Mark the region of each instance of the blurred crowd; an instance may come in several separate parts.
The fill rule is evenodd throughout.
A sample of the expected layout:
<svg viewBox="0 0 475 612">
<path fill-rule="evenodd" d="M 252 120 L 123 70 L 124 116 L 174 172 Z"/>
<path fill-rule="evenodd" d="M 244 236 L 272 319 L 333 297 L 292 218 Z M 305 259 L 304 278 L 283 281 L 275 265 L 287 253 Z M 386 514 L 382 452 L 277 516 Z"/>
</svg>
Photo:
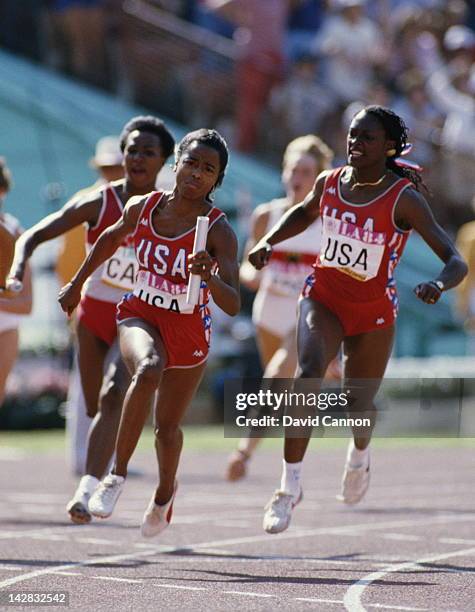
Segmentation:
<svg viewBox="0 0 475 612">
<path fill-rule="evenodd" d="M 7 47 L 39 59 L 56 68 L 94 84 L 106 87 L 193 127 L 205 124 L 219 128 L 237 149 L 278 163 L 287 142 L 309 132 L 320 135 L 335 151 L 337 163 L 344 159 L 344 135 L 351 115 L 369 102 L 389 106 L 406 119 L 414 147 L 411 158 L 425 168 L 426 179 L 436 196 L 441 221 L 457 225 L 469 219 L 469 204 L 475 190 L 472 168 L 475 160 L 475 3 L 460 0 L 132 0 L 125 2 L 108 0 L 3 0 L 0 9 L 0 41 Z M 220 52 L 218 41 L 227 41 Z"/>
</svg>

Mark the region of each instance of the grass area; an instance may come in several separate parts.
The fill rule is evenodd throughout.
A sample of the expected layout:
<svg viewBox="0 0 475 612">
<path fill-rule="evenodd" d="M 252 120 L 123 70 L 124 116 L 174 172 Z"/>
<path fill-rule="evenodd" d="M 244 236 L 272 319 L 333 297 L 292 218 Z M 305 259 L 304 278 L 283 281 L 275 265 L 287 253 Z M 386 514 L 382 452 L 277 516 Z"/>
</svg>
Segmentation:
<svg viewBox="0 0 475 612">
<path fill-rule="evenodd" d="M 33 453 L 65 451 L 66 443 L 64 430 L 33 430 L 29 431 L 0 431 L 0 449 L 11 447 Z M 222 425 L 212 426 L 188 426 L 184 428 L 185 436 L 185 446 L 186 450 L 209 451 L 230 451 L 235 448 L 238 440 L 231 438 L 225 438 Z M 410 448 L 425 447 L 452 448 L 475 447 L 475 438 L 412 438 L 375 438 L 371 445 L 376 448 Z M 345 447 L 347 442 L 344 438 L 327 438 L 325 439 L 312 439 L 310 446 L 314 448 L 329 449 L 336 449 Z M 153 448 L 153 430 L 148 426 L 142 434 L 139 444 L 139 450 L 145 450 Z M 282 449 L 282 440 L 278 438 L 265 439 L 262 446 L 263 449 L 278 450 Z"/>
</svg>

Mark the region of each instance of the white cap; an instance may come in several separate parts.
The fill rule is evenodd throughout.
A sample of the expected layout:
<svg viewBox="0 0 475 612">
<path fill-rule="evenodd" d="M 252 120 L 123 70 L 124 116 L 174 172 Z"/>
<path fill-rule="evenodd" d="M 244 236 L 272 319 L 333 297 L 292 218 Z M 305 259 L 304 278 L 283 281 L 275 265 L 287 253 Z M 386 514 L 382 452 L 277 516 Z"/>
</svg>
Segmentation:
<svg viewBox="0 0 475 612">
<path fill-rule="evenodd" d="M 116 136 L 106 136 L 99 139 L 96 144 L 95 153 L 94 157 L 89 162 L 95 167 L 116 166 L 122 164 L 123 159 L 123 155 L 120 149 L 120 139 Z"/>
<path fill-rule="evenodd" d="M 466 26 L 460 25 L 454 25 L 447 30 L 444 36 L 444 45 L 447 50 L 452 51 L 456 51 L 462 49 L 470 49 L 475 47 L 475 32 Z"/>
</svg>

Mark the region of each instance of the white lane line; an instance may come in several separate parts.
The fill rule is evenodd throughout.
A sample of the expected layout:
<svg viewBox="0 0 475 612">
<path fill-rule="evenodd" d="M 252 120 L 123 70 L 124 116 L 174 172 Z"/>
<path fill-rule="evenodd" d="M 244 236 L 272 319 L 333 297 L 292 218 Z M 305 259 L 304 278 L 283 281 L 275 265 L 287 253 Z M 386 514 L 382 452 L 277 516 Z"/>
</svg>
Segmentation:
<svg viewBox="0 0 475 612">
<path fill-rule="evenodd" d="M 295 597 L 297 598 L 293 598 L 297 601 L 301 601 L 315 603 L 322 603 L 337 604 L 339 605 L 343 604 L 343 600 L 320 599 L 315 598 L 311 598 Z"/>
<path fill-rule="evenodd" d="M 0 588 L 6 587 L 58 571 L 68 571 L 69 569 L 107 563 L 111 564 L 129 559 L 152 556 L 161 553 L 178 553 L 182 551 L 198 551 L 202 548 L 208 549 L 215 547 L 262 542 L 270 542 L 270 535 L 263 535 L 202 542 L 184 546 L 158 546 L 154 549 L 150 549 L 142 551 L 137 551 L 68 563 L 63 565 L 36 570 L 22 574 L 0 582 Z M 435 517 L 425 520 L 394 521 L 375 523 L 363 523 L 351 526 L 353 530 L 370 531 L 399 527 L 416 527 L 436 523 L 448 523 L 470 521 L 475 521 L 475 516 L 459 514 L 453 516 Z M 350 526 L 343 527 L 323 528 L 279 534 L 273 541 L 321 535 L 341 535 L 347 533 Z"/>
<path fill-rule="evenodd" d="M 88 578 L 99 580 L 103 580 L 121 582 L 129 583 L 142 584 L 144 580 L 134 579 L 129 579 L 116 577 L 104 576 L 88 576 Z"/>
<path fill-rule="evenodd" d="M 197 591 L 206 591 L 209 589 L 202 587 L 196 587 L 179 585 L 167 584 L 155 584 L 153 585 L 154 587 L 165 588 L 182 590 Z"/>
<path fill-rule="evenodd" d="M 90 538 L 80 537 L 78 538 L 74 538 L 74 542 L 81 543 L 90 544 L 107 545 L 116 546 L 120 546 L 121 542 L 120 541 L 116 541 L 98 538 Z"/>
<path fill-rule="evenodd" d="M 229 594 L 246 596 L 251 597 L 270 598 L 277 597 L 274 595 L 270 594 L 266 594 L 251 592 L 244 592 L 231 590 L 229 591 L 223 591 L 224 594 Z"/>
<path fill-rule="evenodd" d="M 83 576 L 85 575 L 80 572 L 74 572 L 60 571 L 56 571 L 55 570 L 54 575 L 73 576 Z"/>
<path fill-rule="evenodd" d="M 438 542 L 442 543 L 451 544 L 462 544 L 466 545 L 475 544 L 475 540 L 474 539 L 454 538 L 440 538 L 439 537 Z"/>
<path fill-rule="evenodd" d="M 366 588 L 376 581 L 381 580 L 389 573 L 401 572 L 407 570 L 411 570 L 424 563 L 431 563 L 459 556 L 469 556 L 475 554 L 475 547 L 468 549 L 462 549 L 448 553 L 442 553 L 425 557 L 408 562 L 391 565 L 379 571 L 368 574 L 351 585 L 344 595 L 344 602 L 345 608 L 350 612 L 365 612 L 366 609 L 361 602 L 361 598 Z"/>
<path fill-rule="evenodd" d="M 383 609 L 397 610 L 401 611 L 416 612 L 427 612 L 431 609 L 427 608 L 420 608 L 400 606 L 396 606 L 383 604 L 379 604 L 375 603 L 376 604 L 368 604 L 368 607 L 372 608 Z"/>
<path fill-rule="evenodd" d="M 382 538 L 390 540 L 403 541 L 420 541 L 424 539 L 422 536 L 413 535 L 407 534 L 391 533 L 387 533 L 381 535 Z"/>
</svg>

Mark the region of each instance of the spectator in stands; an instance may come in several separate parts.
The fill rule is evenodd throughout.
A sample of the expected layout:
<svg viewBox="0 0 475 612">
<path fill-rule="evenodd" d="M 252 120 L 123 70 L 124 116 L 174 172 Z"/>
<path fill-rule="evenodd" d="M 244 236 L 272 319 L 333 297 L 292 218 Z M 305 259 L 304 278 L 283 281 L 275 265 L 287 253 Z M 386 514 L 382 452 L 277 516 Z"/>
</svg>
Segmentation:
<svg viewBox="0 0 475 612">
<path fill-rule="evenodd" d="M 283 76 L 284 60 L 283 51 L 287 20 L 293 0 L 267 0 L 263 3 L 252 0 L 207 0 L 207 6 L 221 16 L 231 21 L 236 27 L 234 38 L 238 46 L 239 52 L 236 69 L 237 87 L 236 113 L 237 129 L 237 148 L 241 151 L 249 153 L 254 151 L 257 140 L 261 115 L 271 90 Z"/>
<path fill-rule="evenodd" d="M 456 244 L 462 257 L 464 258 L 468 265 L 468 273 L 465 279 L 457 288 L 457 310 L 465 322 L 465 326 L 470 336 L 470 353 L 475 355 L 475 221 L 471 221 L 461 226 L 457 234 Z M 472 208 L 475 212 L 475 194 L 472 200 Z"/>
<path fill-rule="evenodd" d="M 23 289 L 16 296 L 7 298 L 0 298 L 0 407 L 4 399 L 6 382 L 17 358 L 19 346 L 19 326 L 22 316 L 29 314 L 32 308 L 32 291 L 31 272 L 28 265 L 23 282 Z M 11 215 L 3 211 L 3 202 L 12 185 L 11 174 L 3 158 L 0 158 L 0 221 L 10 232 L 18 237 L 22 231 L 19 221 Z"/>
<path fill-rule="evenodd" d="M 58 67 L 65 70 L 82 79 L 98 85 L 103 85 L 107 82 L 106 73 L 106 17 L 104 7 L 105 0 L 48 0 L 49 9 L 48 13 L 49 21 L 51 62 Z"/>
<path fill-rule="evenodd" d="M 315 43 L 316 48 L 328 58 L 326 62 L 326 81 L 331 90 L 342 103 L 347 103 L 356 99 L 362 99 L 370 83 L 374 78 L 374 70 L 378 65 L 383 65 L 388 54 L 377 26 L 365 16 L 365 0 L 337 0 L 335 13 L 328 15 L 324 22 L 320 33 Z"/>
<path fill-rule="evenodd" d="M 279 131 L 272 130 L 273 140 L 272 144 L 281 152 L 287 142 L 307 133 L 318 133 L 320 124 L 330 110 L 334 101 L 333 96 L 316 79 L 319 61 L 315 56 L 302 55 L 292 64 L 289 78 L 282 84 L 274 88 L 271 94 L 269 105 L 269 111 L 272 125 L 279 125 Z"/>
<path fill-rule="evenodd" d="M 289 16 L 286 40 L 286 47 L 285 54 L 288 60 L 294 61 L 299 57 L 303 55 L 311 55 L 314 41 L 316 35 L 319 30 L 324 17 L 324 0 L 299 0 L 294 7 Z"/>
</svg>

